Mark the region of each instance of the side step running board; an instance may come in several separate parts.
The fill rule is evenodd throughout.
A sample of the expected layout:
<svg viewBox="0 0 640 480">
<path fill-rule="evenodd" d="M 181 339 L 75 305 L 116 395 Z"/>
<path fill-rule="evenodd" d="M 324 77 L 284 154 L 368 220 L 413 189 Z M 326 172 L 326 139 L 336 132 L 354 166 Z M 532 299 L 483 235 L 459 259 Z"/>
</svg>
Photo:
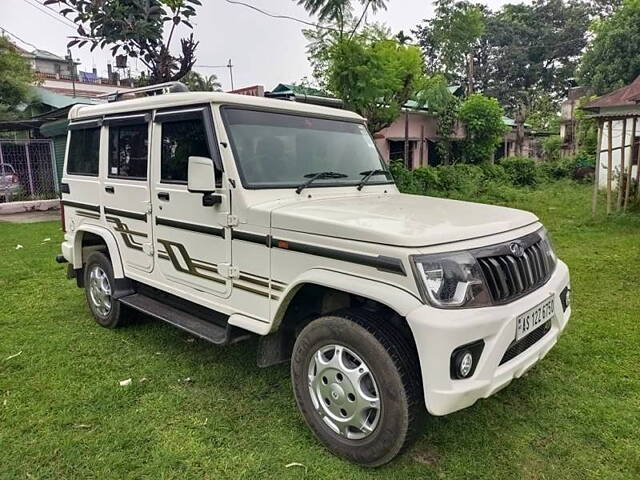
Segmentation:
<svg viewBox="0 0 640 480">
<path fill-rule="evenodd" d="M 137 293 L 135 294 L 126 296 L 119 299 L 122 304 L 161 320 L 185 331 L 196 337 L 201 338 L 215 344 L 221 345 L 225 345 L 238 342 L 249 337 L 249 333 L 231 325 L 221 326 L 200 317 L 171 306 L 142 294 Z"/>
</svg>

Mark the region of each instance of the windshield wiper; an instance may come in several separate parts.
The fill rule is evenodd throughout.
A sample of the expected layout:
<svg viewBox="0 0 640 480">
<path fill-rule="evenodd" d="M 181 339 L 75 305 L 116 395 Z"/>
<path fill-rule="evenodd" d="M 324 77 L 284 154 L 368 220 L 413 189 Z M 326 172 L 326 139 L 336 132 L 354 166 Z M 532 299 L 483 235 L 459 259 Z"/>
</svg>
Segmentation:
<svg viewBox="0 0 640 480">
<path fill-rule="evenodd" d="M 324 172 L 312 173 L 304 175 L 304 178 L 308 178 L 308 180 L 296 188 L 296 193 L 299 194 L 306 188 L 316 180 L 326 179 L 330 179 L 345 178 L 349 176 L 342 173 L 330 171 L 326 171 Z"/>
<path fill-rule="evenodd" d="M 371 170 L 362 172 L 359 174 L 364 176 L 358 185 L 357 188 L 358 191 L 361 191 L 362 189 L 368 182 L 373 176 L 382 175 L 388 176 L 391 174 L 386 170 L 380 169 Z"/>
</svg>

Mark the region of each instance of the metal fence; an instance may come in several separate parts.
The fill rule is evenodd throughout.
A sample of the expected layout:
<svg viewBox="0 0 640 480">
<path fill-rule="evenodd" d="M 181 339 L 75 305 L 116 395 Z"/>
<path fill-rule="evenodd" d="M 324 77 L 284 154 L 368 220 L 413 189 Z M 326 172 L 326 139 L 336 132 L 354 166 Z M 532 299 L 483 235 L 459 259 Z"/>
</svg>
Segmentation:
<svg viewBox="0 0 640 480">
<path fill-rule="evenodd" d="M 5 202 L 28 200 L 50 199 L 57 198 L 59 189 L 52 140 L 0 140 L 0 203 Z"/>
</svg>

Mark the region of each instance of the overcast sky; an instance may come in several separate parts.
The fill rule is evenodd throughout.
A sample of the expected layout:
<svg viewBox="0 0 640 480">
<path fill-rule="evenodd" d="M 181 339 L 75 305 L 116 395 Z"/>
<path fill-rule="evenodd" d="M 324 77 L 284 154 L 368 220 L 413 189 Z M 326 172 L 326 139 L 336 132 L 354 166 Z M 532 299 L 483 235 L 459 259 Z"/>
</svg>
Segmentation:
<svg viewBox="0 0 640 480">
<path fill-rule="evenodd" d="M 225 65 L 231 58 L 234 65 L 234 84 L 236 88 L 258 84 L 264 85 L 268 91 L 280 83 L 297 81 L 306 76 L 310 76 L 310 69 L 305 52 L 306 42 L 301 32 L 303 25 L 293 21 L 268 17 L 241 5 L 233 5 L 224 0 L 202 0 L 203 6 L 198 9 L 193 31 L 200 44 L 196 53 L 198 59 L 195 70 L 205 74 L 216 73 L 226 90 L 231 88 L 228 69 L 220 68 L 205 68 L 204 65 Z M 44 0 L 0 0 L 0 27 L 41 49 L 63 56 L 66 51 L 67 36 L 75 34 L 72 25 L 41 5 Z M 388 10 L 367 18 L 386 23 L 394 33 L 402 29 L 407 33 L 425 18 L 431 17 L 433 11 L 432 2 L 425 0 L 388 0 Z M 273 14 L 282 14 L 311 21 L 305 11 L 292 0 L 244 0 Z M 112 62 L 107 50 L 90 52 L 86 46 L 82 49 L 74 48 L 72 54 L 82 62 L 81 70 L 89 71 L 95 66 L 101 75 L 106 75 L 107 62 Z M 488 0 L 487 5 L 494 10 L 505 3 L 515 3 L 502 0 Z M 32 46 L 17 41 L 21 47 L 32 50 Z M 136 71 L 136 59 L 130 59 L 130 66 Z M 187 28 L 179 33 L 187 34 Z"/>
</svg>

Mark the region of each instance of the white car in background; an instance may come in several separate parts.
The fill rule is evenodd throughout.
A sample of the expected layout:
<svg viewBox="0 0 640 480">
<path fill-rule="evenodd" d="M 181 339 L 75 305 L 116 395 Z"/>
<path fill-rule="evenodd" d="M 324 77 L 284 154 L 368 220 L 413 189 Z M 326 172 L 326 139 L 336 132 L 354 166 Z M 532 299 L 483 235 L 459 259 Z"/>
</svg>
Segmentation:
<svg viewBox="0 0 640 480">
<path fill-rule="evenodd" d="M 9 202 L 23 193 L 23 188 L 15 169 L 11 164 L 5 163 L 0 163 L 0 203 Z"/>
</svg>

